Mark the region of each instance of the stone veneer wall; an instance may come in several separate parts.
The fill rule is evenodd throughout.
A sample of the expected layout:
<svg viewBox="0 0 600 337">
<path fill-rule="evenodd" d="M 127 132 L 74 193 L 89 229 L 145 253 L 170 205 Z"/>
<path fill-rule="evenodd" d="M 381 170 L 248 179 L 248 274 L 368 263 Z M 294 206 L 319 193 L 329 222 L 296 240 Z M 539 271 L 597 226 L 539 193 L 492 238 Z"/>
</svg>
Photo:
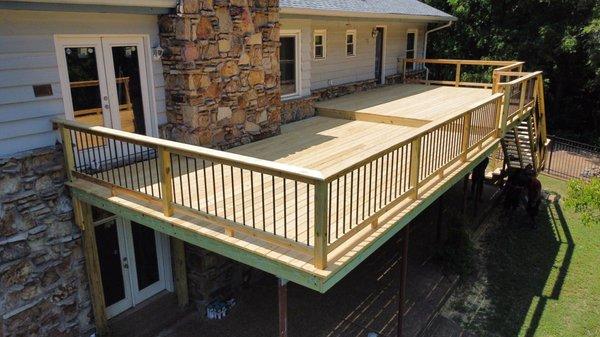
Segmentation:
<svg viewBox="0 0 600 337">
<path fill-rule="evenodd" d="M 332 86 L 312 91 L 311 96 L 294 99 L 286 100 L 282 102 L 281 116 L 281 120 L 284 124 L 293 122 L 312 117 L 315 115 L 315 109 L 314 102 L 325 100 L 346 95 L 371 89 L 380 86 L 374 78 L 370 80 L 367 80 Z"/>
<path fill-rule="evenodd" d="M 79 229 L 74 225 L 71 199 L 64 186 L 65 176 L 61 149 L 44 148 L 0 159 L 0 336 L 78 336 L 92 327 L 91 308 Z"/>
<path fill-rule="evenodd" d="M 190 297 L 201 314 L 205 314 L 205 308 L 212 301 L 216 299 L 226 300 L 236 297 L 236 292 L 241 288 L 251 282 L 261 280 L 266 274 L 259 270 L 234 261 L 212 252 L 190 245 L 186 245 L 186 263 L 188 271 L 188 285 Z"/>
<path fill-rule="evenodd" d="M 279 82 L 280 78 L 279 61 L 279 0 L 181 0 L 181 15 L 164 15 L 159 20 L 161 44 L 165 49 L 163 61 L 167 107 L 167 124 L 162 127 L 167 138 L 191 144 L 224 149 L 278 134 L 280 130 L 280 110 L 281 106 Z"/>
</svg>

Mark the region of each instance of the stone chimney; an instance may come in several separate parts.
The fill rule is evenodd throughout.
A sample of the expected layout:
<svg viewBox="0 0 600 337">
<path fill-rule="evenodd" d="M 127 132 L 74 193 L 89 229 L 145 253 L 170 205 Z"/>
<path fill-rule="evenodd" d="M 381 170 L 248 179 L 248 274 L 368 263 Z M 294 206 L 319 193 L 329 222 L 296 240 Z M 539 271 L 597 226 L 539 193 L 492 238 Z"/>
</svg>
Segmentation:
<svg viewBox="0 0 600 337">
<path fill-rule="evenodd" d="M 281 115 L 279 53 L 279 0 L 181 0 L 180 15 L 165 15 L 160 18 L 161 45 L 165 50 L 163 57 L 168 123 L 161 128 L 166 138 L 191 144 L 223 149 L 237 146 L 280 133 Z"/>
</svg>

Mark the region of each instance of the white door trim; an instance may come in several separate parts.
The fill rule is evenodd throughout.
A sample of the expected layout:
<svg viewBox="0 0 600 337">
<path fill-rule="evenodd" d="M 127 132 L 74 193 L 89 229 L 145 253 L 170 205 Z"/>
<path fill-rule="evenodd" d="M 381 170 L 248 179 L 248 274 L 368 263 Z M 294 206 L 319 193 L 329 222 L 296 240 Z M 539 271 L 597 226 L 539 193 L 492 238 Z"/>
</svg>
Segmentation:
<svg viewBox="0 0 600 337">
<path fill-rule="evenodd" d="M 70 47 L 76 48 L 87 47 L 91 47 L 95 48 L 95 55 L 97 66 L 97 74 L 98 74 L 101 104 L 104 97 L 108 97 L 108 87 L 102 49 L 102 43 L 100 38 L 92 36 L 88 37 L 67 37 L 55 38 L 55 51 L 57 59 L 62 96 L 66 119 L 74 120 L 74 115 L 70 83 L 66 58 L 64 54 L 64 49 Z M 104 126 L 108 127 L 112 127 L 110 115 L 110 111 L 102 106 L 102 110 L 104 122 Z"/>
<path fill-rule="evenodd" d="M 302 60 L 301 59 L 301 29 L 281 29 L 280 32 L 280 37 L 295 37 L 295 75 L 296 79 L 295 88 L 295 92 L 289 94 L 281 95 L 281 99 L 288 99 L 297 97 L 301 96 L 301 92 L 302 88 L 301 81 L 302 83 L 301 74 L 302 74 L 301 67 Z"/>
</svg>

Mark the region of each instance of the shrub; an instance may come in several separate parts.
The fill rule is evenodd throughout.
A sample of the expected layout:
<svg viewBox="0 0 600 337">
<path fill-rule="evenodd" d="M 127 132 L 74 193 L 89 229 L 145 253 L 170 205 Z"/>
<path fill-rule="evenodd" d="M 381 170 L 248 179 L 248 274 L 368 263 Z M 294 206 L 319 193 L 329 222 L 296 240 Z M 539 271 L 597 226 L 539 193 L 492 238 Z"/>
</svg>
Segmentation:
<svg viewBox="0 0 600 337">
<path fill-rule="evenodd" d="M 565 206 L 580 214 L 582 222 L 586 225 L 600 225 L 600 178 L 593 178 L 588 181 L 578 179 L 570 181 L 568 187 L 567 198 L 565 201 Z"/>
</svg>

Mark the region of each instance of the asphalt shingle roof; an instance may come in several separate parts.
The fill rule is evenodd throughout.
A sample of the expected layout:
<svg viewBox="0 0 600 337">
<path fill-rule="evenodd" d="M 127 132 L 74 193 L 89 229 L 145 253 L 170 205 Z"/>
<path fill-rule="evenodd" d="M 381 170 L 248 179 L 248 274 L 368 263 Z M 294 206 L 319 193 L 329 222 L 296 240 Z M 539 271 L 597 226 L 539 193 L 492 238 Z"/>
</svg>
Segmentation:
<svg viewBox="0 0 600 337">
<path fill-rule="evenodd" d="M 456 18 L 442 11 L 416 0 L 280 0 L 280 8 L 305 9 L 327 11 L 337 11 L 376 14 L 390 14 L 403 15 L 426 16 L 431 16 L 435 17 L 446 18 L 451 20 Z"/>
</svg>

